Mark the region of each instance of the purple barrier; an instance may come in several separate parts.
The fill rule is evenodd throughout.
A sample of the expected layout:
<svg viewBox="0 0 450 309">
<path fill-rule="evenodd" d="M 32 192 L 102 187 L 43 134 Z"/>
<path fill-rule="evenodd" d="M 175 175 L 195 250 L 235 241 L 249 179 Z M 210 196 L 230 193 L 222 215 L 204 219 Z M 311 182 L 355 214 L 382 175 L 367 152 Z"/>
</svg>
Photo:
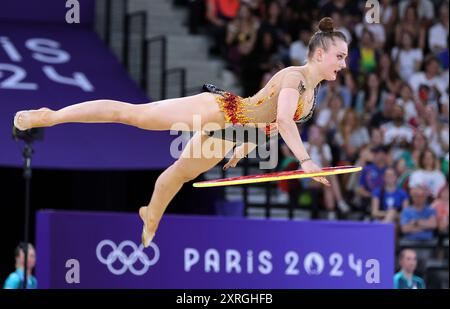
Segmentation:
<svg viewBox="0 0 450 309">
<path fill-rule="evenodd" d="M 11 135 L 13 116 L 18 110 L 39 108 L 44 106 L 54 109 L 59 109 L 71 104 L 97 99 L 111 99 L 134 103 L 144 103 L 149 102 L 145 95 L 128 76 L 126 72 L 96 34 L 87 29 L 65 25 L 6 23 L 0 23 L 0 165 L 20 167 L 22 163 L 21 153 Z M 45 129 L 45 141 L 35 143 L 35 155 L 32 162 L 35 167 L 48 168 L 91 169 L 163 169 L 173 162 L 169 149 L 173 137 L 167 132 L 152 132 L 117 124 L 65 124 Z"/>
<path fill-rule="evenodd" d="M 230 218 L 177 216 L 165 216 L 160 225 L 158 233 L 150 248 L 143 249 L 140 244 L 141 220 L 134 214 L 40 211 L 37 215 L 37 276 L 40 288 L 204 288 L 222 289 L 305 288 L 392 288 L 394 265 L 394 230 L 392 225 L 371 223 L 344 222 L 255 220 Z"/>
</svg>

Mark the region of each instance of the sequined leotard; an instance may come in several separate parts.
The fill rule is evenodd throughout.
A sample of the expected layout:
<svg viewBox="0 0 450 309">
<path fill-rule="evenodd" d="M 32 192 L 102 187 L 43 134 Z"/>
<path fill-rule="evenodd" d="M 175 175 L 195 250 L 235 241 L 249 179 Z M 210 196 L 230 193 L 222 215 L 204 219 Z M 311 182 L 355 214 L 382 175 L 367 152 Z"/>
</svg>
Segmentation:
<svg viewBox="0 0 450 309">
<path fill-rule="evenodd" d="M 218 88 L 210 84 L 204 84 L 204 90 L 216 94 L 216 100 L 224 114 L 226 122 L 235 125 L 241 125 L 248 126 L 252 124 L 266 124 L 265 129 L 265 134 L 270 135 L 271 124 L 275 123 L 277 116 L 277 103 L 280 90 L 277 87 L 281 82 L 276 80 L 277 76 L 274 76 L 275 81 L 269 81 L 268 85 L 262 89 L 252 97 L 244 98 Z M 300 81 L 298 88 L 300 96 L 295 114 L 293 120 L 299 123 L 305 122 L 312 117 L 315 107 L 315 99 L 317 92 L 314 88 L 314 97 L 312 101 L 311 107 L 306 115 L 303 115 L 305 104 L 303 95 L 306 90 L 304 83 Z M 207 132 L 208 135 L 212 135 Z"/>
</svg>

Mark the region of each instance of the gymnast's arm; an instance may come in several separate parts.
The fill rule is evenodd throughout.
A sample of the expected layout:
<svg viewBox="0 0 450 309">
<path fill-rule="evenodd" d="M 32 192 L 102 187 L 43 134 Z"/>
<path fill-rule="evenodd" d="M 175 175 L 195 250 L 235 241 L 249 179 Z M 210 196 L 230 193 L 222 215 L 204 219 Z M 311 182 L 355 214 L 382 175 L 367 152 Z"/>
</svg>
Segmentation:
<svg viewBox="0 0 450 309">
<path fill-rule="evenodd" d="M 298 90 L 299 80 L 298 76 L 288 73 L 284 78 L 282 82 L 281 89 L 278 99 L 277 112 L 277 117 L 276 121 L 278 126 L 279 133 L 297 159 L 300 161 L 309 158 L 309 155 L 306 150 L 301 139 L 297 126 L 294 120 L 294 116 L 297 109 L 297 106 L 300 95 Z"/>
<path fill-rule="evenodd" d="M 302 169 L 307 172 L 321 171 L 321 169 L 310 160 L 304 161 L 305 159 L 309 159 L 310 157 L 305 148 L 302 141 L 296 124 L 294 120 L 294 116 L 297 109 L 297 106 L 300 95 L 298 88 L 300 80 L 298 75 L 290 74 L 288 73 L 284 78 L 282 82 L 281 89 L 278 99 L 277 112 L 277 118 L 278 130 L 281 136 L 294 155 L 301 162 Z M 326 185 L 330 183 L 323 177 L 315 177 L 313 179 Z"/>
</svg>

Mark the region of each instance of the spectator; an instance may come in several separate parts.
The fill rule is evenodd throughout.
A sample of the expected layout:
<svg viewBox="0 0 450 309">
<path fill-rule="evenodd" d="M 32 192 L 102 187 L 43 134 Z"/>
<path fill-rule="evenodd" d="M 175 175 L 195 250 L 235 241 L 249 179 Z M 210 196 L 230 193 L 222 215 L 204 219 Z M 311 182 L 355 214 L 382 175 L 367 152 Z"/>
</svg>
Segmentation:
<svg viewBox="0 0 450 309">
<path fill-rule="evenodd" d="M 390 54 L 386 51 L 381 51 L 379 55 L 379 59 L 377 67 L 375 72 L 377 76 L 380 80 L 380 83 L 384 90 L 388 91 L 388 89 L 387 82 L 392 79 L 397 78 L 399 77 L 398 72 L 397 74 L 396 68 L 393 62 Z M 366 77 L 365 82 L 367 82 L 367 78 Z"/>
<path fill-rule="evenodd" d="M 380 146 L 383 146 L 383 137 L 381 129 L 374 127 L 371 130 L 371 135 L 369 143 L 363 147 L 359 153 L 359 156 L 357 161 L 355 164 L 359 166 L 364 166 L 369 163 L 372 163 L 374 159 L 374 154 L 373 150 Z"/>
<path fill-rule="evenodd" d="M 419 125 L 418 115 L 416 105 L 422 104 L 413 97 L 413 93 L 411 87 L 406 83 L 402 83 L 400 91 L 400 97 L 396 100 L 396 104 L 402 106 L 405 112 L 405 121 L 409 124 L 415 127 Z"/>
<path fill-rule="evenodd" d="M 447 152 L 445 156 L 443 156 L 441 164 L 441 170 L 447 179 L 448 179 L 449 175 L 449 152 Z"/>
<path fill-rule="evenodd" d="M 397 176 L 394 168 L 391 167 L 386 169 L 384 176 L 384 182 L 382 186 L 375 189 L 372 193 L 371 212 L 372 218 L 386 222 L 395 223 L 402 210 L 408 207 L 408 196 L 406 192 L 397 185 Z"/>
<path fill-rule="evenodd" d="M 289 55 L 290 53 L 290 60 L 291 64 L 297 66 L 304 65 L 306 61 L 307 57 L 308 49 L 308 43 L 311 36 L 311 31 L 308 29 L 300 29 L 299 31 L 298 40 L 293 42 L 290 46 Z"/>
<path fill-rule="evenodd" d="M 448 123 L 449 123 L 449 95 L 447 90 L 447 93 L 442 96 L 441 97 L 440 102 L 441 106 L 440 109 L 441 113 L 440 114 L 440 120 L 445 122 Z M 447 80 L 446 84 L 448 85 L 449 83 Z M 446 72 L 448 76 L 448 69 Z"/>
<path fill-rule="evenodd" d="M 440 65 L 439 59 L 432 55 L 428 55 L 425 59 L 424 63 L 425 65 L 425 71 L 418 72 L 412 75 L 410 79 L 409 78 L 409 83 L 413 91 L 415 96 L 419 97 L 419 98 L 424 105 L 430 104 L 434 104 L 437 109 L 438 102 L 438 98 L 446 93 L 446 88 L 448 87 L 448 83 L 439 75 Z"/>
<path fill-rule="evenodd" d="M 327 97 L 324 101 L 319 108 L 317 117 L 315 122 L 318 126 L 322 128 L 327 135 L 334 135 L 334 134 L 338 128 L 341 121 L 346 111 L 342 108 L 343 102 L 342 96 L 338 95 L 327 95 Z"/>
<path fill-rule="evenodd" d="M 273 67 L 279 67 L 283 66 L 282 61 L 277 53 L 277 47 L 275 42 L 275 38 L 273 33 L 269 31 L 260 32 L 260 36 L 254 53 L 245 58 L 244 67 L 242 74 L 242 83 L 244 86 L 244 96 L 250 96 L 258 91 L 261 80 L 267 73 L 272 74 Z"/>
<path fill-rule="evenodd" d="M 424 120 L 425 124 L 424 133 L 427 138 L 429 142 L 429 148 L 433 151 L 435 155 L 440 157 L 444 155 L 448 151 L 449 147 L 449 129 L 448 124 L 444 124 L 439 121 L 438 114 L 437 110 L 431 106 L 426 106 L 424 113 Z"/>
<path fill-rule="evenodd" d="M 446 181 L 444 174 L 438 169 L 438 163 L 434 154 L 431 150 L 427 149 L 421 155 L 419 161 L 419 166 L 420 168 L 412 173 L 409 179 L 409 187 L 413 188 L 417 186 L 421 186 L 427 189 L 429 194 L 436 198 L 440 190 Z"/>
<path fill-rule="evenodd" d="M 437 227 L 436 211 L 427 205 L 427 200 L 428 194 L 426 188 L 419 186 L 411 188 L 410 193 L 412 201 L 412 205 L 402 210 L 400 220 L 401 230 L 403 234 L 403 238 L 409 240 L 431 240 L 434 236 L 433 234 Z"/>
<path fill-rule="evenodd" d="M 257 32 L 259 27 L 259 23 L 253 14 L 249 6 L 245 4 L 242 4 L 239 10 L 238 17 L 229 23 L 227 27 L 226 41 L 227 49 L 228 61 L 234 72 L 239 73 L 242 66 L 243 58 L 251 53 L 254 49 L 257 37 Z"/>
<path fill-rule="evenodd" d="M 361 14 L 357 6 L 354 5 L 347 0 L 330 0 L 332 1 L 327 1 L 323 6 L 320 11 L 323 17 L 324 16 L 330 16 L 335 12 L 339 13 L 341 16 L 345 16 L 347 19 L 351 19 L 347 22 L 351 22 L 356 19 L 356 16 L 360 16 Z"/>
<path fill-rule="evenodd" d="M 425 27 L 421 26 L 418 21 L 419 20 L 418 15 L 418 11 L 416 7 L 411 5 L 406 8 L 406 11 L 404 17 L 396 27 L 395 32 L 395 42 L 397 46 L 401 46 L 402 34 L 408 32 L 413 35 L 412 41 L 416 43 L 419 48 L 423 50 L 425 47 L 425 43 L 426 31 Z"/>
<path fill-rule="evenodd" d="M 403 82 L 399 76 L 397 74 L 396 77 L 391 80 L 386 84 L 388 92 L 392 93 L 393 94 L 397 97 L 400 95 L 401 85 L 402 87 Z M 397 72 L 396 69 L 395 71 Z"/>
<path fill-rule="evenodd" d="M 412 170 L 408 168 L 406 162 L 404 158 L 401 158 L 395 162 L 395 166 L 396 174 L 398 175 L 398 179 L 397 182 L 398 186 L 402 188 L 407 192 L 409 187 L 408 184 L 409 177 L 412 172 Z"/>
<path fill-rule="evenodd" d="M 261 0 L 241 0 L 241 3 L 244 3 L 249 6 L 252 11 L 255 12 L 256 15 L 259 16 L 259 12 L 258 12 L 261 8 Z"/>
<path fill-rule="evenodd" d="M 318 3 L 314 1 L 306 0 L 283 0 L 279 3 L 287 3 L 284 5 L 282 5 L 282 18 L 286 27 L 287 27 L 290 38 L 298 38 L 298 33 L 300 28 L 317 29 L 318 22 L 314 22 L 320 20 L 319 13 Z"/>
<path fill-rule="evenodd" d="M 340 80 L 333 81 L 327 81 L 325 85 L 320 87 L 318 91 L 316 101 L 319 108 L 323 101 L 327 100 L 329 101 L 333 96 L 337 95 L 341 96 L 343 105 L 346 108 L 351 107 L 352 100 L 352 96 L 350 90 L 346 86 L 341 84 Z"/>
<path fill-rule="evenodd" d="M 274 45 L 282 50 L 284 55 L 285 51 L 287 53 L 288 46 L 290 45 L 292 39 L 287 33 L 287 29 L 285 29 L 281 13 L 281 7 L 279 1 L 275 0 L 276 1 L 271 1 L 268 5 L 267 15 L 266 19 L 262 21 L 260 29 L 260 33 L 270 32 L 274 40 Z"/>
<path fill-rule="evenodd" d="M 271 57 L 270 62 L 270 67 L 268 71 L 269 72 L 264 73 L 264 74 L 261 81 L 260 88 L 263 88 L 275 74 L 285 67 L 283 63 L 280 58 L 276 55 Z"/>
<path fill-rule="evenodd" d="M 385 143 L 392 152 L 384 155 L 387 167 L 394 160 L 398 184 L 405 192 L 409 192 L 409 184 L 418 179 L 423 182 L 429 174 L 435 174 L 434 169 L 426 170 L 420 167 L 420 155 L 426 149 L 431 149 L 438 158 L 435 169 L 444 171 L 444 179 L 448 172 L 448 61 L 444 55 L 448 55 L 448 0 L 431 1 L 427 0 L 380 0 L 381 25 L 370 25 L 364 20 L 364 4 L 346 0 L 329 0 L 317 2 L 304 0 L 246 0 L 239 3 L 253 3 L 253 10 L 258 9 L 254 19 L 261 22 L 256 41 L 249 54 L 241 55 L 236 70 L 241 78 L 244 91 L 241 96 L 251 95 L 260 83 L 264 84 L 284 65 L 303 65 L 306 58 L 306 46 L 311 32 L 321 15 L 333 16 L 336 26 L 352 41 L 349 52 L 349 68 L 339 80 L 324 83 L 319 89 L 316 100 L 315 124 L 325 131 L 325 145 L 331 146 L 332 165 L 347 161 L 364 167 L 366 174 L 375 174 L 362 181 L 362 173 L 352 174 L 346 183 L 343 176 L 339 176 L 338 187 L 350 192 L 355 192 L 357 197 L 369 199 L 360 194 L 366 182 L 368 188 L 382 180 L 376 172 L 371 171 L 379 154 L 377 148 Z M 371 132 L 371 138 L 368 145 L 357 145 L 353 138 L 356 127 Z M 334 204 L 338 204 L 339 194 L 332 188 L 323 196 L 328 209 L 332 209 Z M 431 2 L 439 6 L 437 18 L 430 24 L 433 13 Z M 298 39 L 289 45 L 289 52 L 281 46 L 290 42 L 289 38 Z M 217 4 L 224 0 L 202 0 L 216 3 L 215 8 L 222 9 Z M 427 175 L 423 179 L 419 174 L 425 171 Z M 424 65 L 419 71 L 420 61 Z M 317 147 L 313 140 L 311 147 Z M 356 118 L 353 109 L 357 112 Z"/>
<path fill-rule="evenodd" d="M 188 18 L 189 32 L 191 34 L 198 34 L 199 32 L 199 28 L 205 26 L 206 20 L 206 1 L 204 0 L 188 0 L 190 1 L 185 1 L 185 3 L 184 4 L 188 6 L 189 10 Z"/>
<path fill-rule="evenodd" d="M 420 156 L 427 148 L 428 143 L 426 138 L 422 131 L 416 129 L 410 149 L 405 150 L 400 157 L 405 160 L 406 168 L 409 169 L 415 169 L 419 167 Z"/>
<path fill-rule="evenodd" d="M 380 1 L 381 23 L 385 29 L 386 34 L 387 38 L 395 28 L 395 23 L 397 16 L 397 5 L 392 2 L 394 1 L 388 0 L 382 0 Z"/>
<path fill-rule="evenodd" d="M 215 44 L 210 50 L 210 52 L 217 55 L 224 52 L 223 51 L 226 33 L 227 24 L 236 17 L 240 4 L 240 0 L 206 0 L 206 19 L 209 25 L 208 26 L 210 34 L 214 40 Z"/>
<path fill-rule="evenodd" d="M 356 97 L 359 90 L 359 86 L 358 86 L 354 77 L 350 71 L 348 70 L 346 70 L 343 75 L 344 79 L 344 83 L 343 84 L 348 90 L 351 96 L 351 105 L 352 107 L 354 103 L 353 103 Z"/>
<path fill-rule="evenodd" d="M 397 71 L 399 72 L 400 76 L 403 81 L 407 82 L 412 74 L 418 72 L 420 69 L 423 58 L 423 54 L 421 49 L 414 45 L 413 38 L 412 34 L 406 31 L 401 34 L 400 48 L 394 47 L 391 52 L 391 56 L 393 60 L 397 66 Z"/>
<path fill-rule="evenodd" d="M 355 163 L 356 166 L 365 166 L 369 163 L 372 163 L 374 159 L 374 154 L 373 150 L 378 147 L 383 145 L 383 139 L 382 132 L 379 128 L 373 127 L 371 130 L 371 135 L 369 143 L 366 145 L 359 151 L 359 155 L 357 160 Z M 358 179 L 359 175 L 355 173 L 352 173 L 346 185 L 346 190 L 353 192 L 357 189 L 358 183 Z"/>
<path fill-rule="evenodd" d="M 373 162 L 366 165 L 363 169 L 361 173 L 359 183 L 359 187 L 357 193 L 361 200 L 360 203 L 362 207 L 370 207 L 371 197 L 372 199 L 372 193 L 374 189 L 383 185 L 384 178 L 384 174 L 388 164 L 387 150 L 384 146 L 380 146 L 372 150 L 374 154 Z"/>
<path fill-rule="evenodd" d="M 379 56 L 375 46 L 373 34 L 369 30 L 365 29 L 362 32 L 360 42 L 359 40 L 359 45 L 351 50 L 349 58 L 349 68 L 355 76 L 358 76 L 357 80 L 360 82 L 362 81 L 365 74 L 376 71 Z"/>
<path fill-rule="evenodd" d="M 382 126 L 382 130 L 384 131 L 384 144 L 392 148 L 393 154 L 393 159 L 397 160 L 403 151 L 407 149 L 413 138 L 413 130 L 409 125 L 405 123 L 404 118 L 404 109 L 399 105 L 394 105 L 392 112 L 393 120 L 387 123 Z"/>
<path fill-rule="evenodd" d="M 380 81 L 380 85 L 383 90 L 387 92 L 391 91 L 391 92 L 395 93 L 396 92 L 391 90 L 397 88 L 393 84 L 396 80 L 400 79 L 390 55 L 383 51 L 380 55 L 380 60 L 377 69 L 376 73 Z"/>
<path fill-rule="evenodd" d="M 319 164 L 319 167 L 325 167 L 330 165 L 332 158 L 330 146 L 325 141 L 324 135 L 320 128 L 316 125 L 310 125 L 308 132 L 308 142 L 305 142 L 305 148 L 308 152 L 313 160 Z M 326 209 L 330 212 L 334 211 L 336 202 L 338 207 L 342 213 L 349 213 L 350 208 L 343 198 L 338 180 L 335 176 L 329 176 L 331 187 L 324 188 L 324 200 Z M 308 182 L 309 185 L 319 189 L 321 187 L 312 182 Z"/>
<path fill-rule="evenodd" d="M 437 216 L 437 220 L 438 230 L 443 233 L 449 233 L 449 187 L 447 182 L 439 191 L 438 195 L 436 200 L 434 200 L 431 206 L 436 212 Z"/>
<path fill-rule="evenodd" d="M 348 45 L 350 45 L 352 41 L 352 36 L 349 30 L 345 27 L 343 23 L 342 16 L 337 12 L 332 12 L 330 17 L 334 20 L 335 26 L 336 31 L 339 31 L 343 33 L 347 40 Z"/>
<path fill-rule="evenodd" d="M 442 2 L 442 3 L 439 9 L 439 23 L 437 23 L 430 28 L 428 32 L 428 44 L 433 53 L 437 55 L 445 50 L 448 50 L 449 21 L 449 8 L 448 3 Z"/>
<path fill-rule="evenodd" d="M 23 288 L 24 274 L 24 263 L 25 251 L 27 248 L 27 243 L 20 243 L 15 250 L 15 272 L 11 273 L 6 280 L 4 284 L 4 289 L 19 289 Z M 34 248 L 32 244 L 28 244 L 27 269 L 27 289 L 37 289 L 37 279 L 32 274 L 36 261 L 36 253 Z"/>
<path fill-rule="evenodd" d="M 360 121 L 357 114 L 355 110 L 350 108 L 351 109 L 347 109 L 341 122 L 337 133 L 335 136 L 335 140 L 341 151 L 340 152 L 341 156 L 340 157 L 341 164 L 347 165 L 352 164 L 356 161 L 358 154 L 362 147 L 369 143 L 370 139 L 369 134 L 366 127 L 360 125 Z"/>
<path fill-rule="evenodd" d="M 407 18 L 406 17 L 408 8 L 413 7 L 418 10 L 417 11 L 418 13 L 417 17 L 416 22 L 420 20 L 418 19 L 425 20 L 430 20 L 434 19 L 434 10 L 433 3 L 429 0 L 404 0 L 399 2 L 399 14 L 401 19 Z"/>
<path fill-rule="evenodd" d="M 399 272 L 395 274 L 394 279 L 394 289 L 425 289 L 425 283 L 423 279 L 416 275 L 414 275 L 417 265 L 417 257 L 416 252 L 412 249 L 403 249 L 399 256 L 399 263 L 401 268 Z"/>
<path fill-rule="evenodd" d="M 362 90 L 359 91 L 356 100 L 356 105 L 355 107 L 359 117 L 364 118 L 363 123 L 368 123 L 373 115 L 380 110 L 382 94 L 382 91 L 378 75 L 377 73 L 370 73 L 365 80 L 365 82 Z"/>
</svg>

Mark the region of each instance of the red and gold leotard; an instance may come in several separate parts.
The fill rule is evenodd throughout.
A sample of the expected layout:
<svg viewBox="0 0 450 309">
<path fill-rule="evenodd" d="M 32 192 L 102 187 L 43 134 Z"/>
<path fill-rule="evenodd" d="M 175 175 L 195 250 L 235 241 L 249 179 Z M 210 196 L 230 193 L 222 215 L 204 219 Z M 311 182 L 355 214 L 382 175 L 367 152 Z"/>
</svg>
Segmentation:
<svg viewBox="0 0 450 309">
<path fill-rule="evenodd" d="M 204 131 L 208 135 L 235 142 L 245 142 L 249 141 L 258 145 L 262 145 L 278 132 L 276 123 L 277 115 L 278 97 L 282 87 L 297 89 L 300 94 L 296 111 L 293 117 L 294 121 L 301 123 L 305 122 L 312 117 L 315 107 L 315 100 L 317 89 L 314 89 L 314 97 L 307 102 L 305 98 L 307 90 L 303 82 L 304 75 L 299 68 L 291 67 L 280 71 L 273 76 L 266 86 L 253 96 L 247 98 L 243 98 L 232 93 L 220 89 L 213 85 L 207 84 L 204 85 L 204 90 L 215 94 L 215 98 L 221 110 L 224 114 L 225 122 L 232 125 L 221 130 L 213 131 Z M 266 137 L 265 141 L 248 139 L 245 134 L 242 136 L 235 135 L 236 131 L 254 130 L 260 131 Z M 262 135 L 257 132 L 257 136 Z"/>
<path fill-rule="evenodd" d="M 276 120 L 277 104 L 278 95 L 273 84 L 269 87 L 270 91 L 264 95 L 257 94 L 253 97 L 243 98 L 232 93 L 222 90 L 211 84 L 205 84 L 204 87 L 205 90 L 218 95 L 216 98 L 221 110 L 225 113 L 226 122 L 234 125 L 239 124 L 244 125 L 266 123 L 266 132 L 267 134 L 271 123 L 273 124 Z M 314 96 L 312 106 L 308 114 L 303 117 L 304 104 L 304 100 L 302 96 L 306 89 L 302 80 L 298 87 L 300 95 L 296 111 L 294 115 L 294 121 L 301 123 L 305 122 L 311 118 L 315 108 L 316 88 L 314 91 Z"/>
</svg>

